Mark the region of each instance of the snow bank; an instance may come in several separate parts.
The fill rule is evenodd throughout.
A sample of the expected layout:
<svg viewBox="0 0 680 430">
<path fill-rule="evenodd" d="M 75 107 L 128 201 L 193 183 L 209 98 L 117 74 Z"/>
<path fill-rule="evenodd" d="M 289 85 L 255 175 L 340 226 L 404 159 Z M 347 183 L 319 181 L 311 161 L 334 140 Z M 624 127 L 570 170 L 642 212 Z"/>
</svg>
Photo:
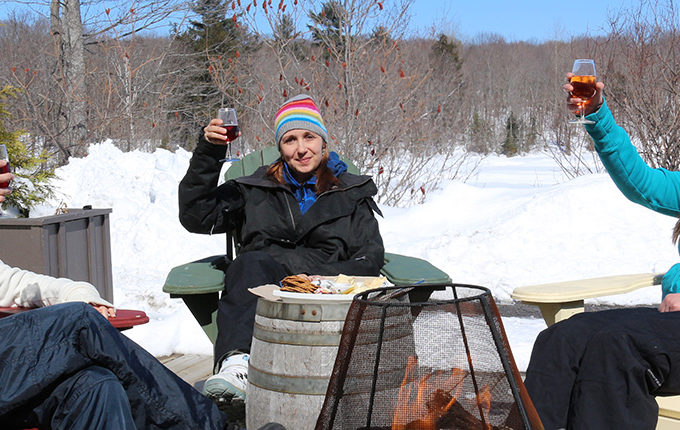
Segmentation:
<svg viewBox="0 0 680 430">
<path fill-rule="evenodd" d="M 425 258 L 448 273 L 454 281 L 485 286 L 491 289 L 497 301 L 508 302 L 513 288 L 523 285 L 626 273 L 666 271 L 677 259 L 677 251 L 669 240 L 675 220 L 630 203 L 620 194 L 606 174 L 595 174 L 568 180 L 548 155 L 534 154 L 515 158 L 492 156 L 482 159 L 478 169 L 468 182 L 444 181 L 440 190 L 429 193 L 425 204 L 409 208 L 381 207 L 385 216 L 379 221 L 387 251 Z M 159 149 L 152 153 L 137 152 L 123 153 L 109 142 L 91 146 L 87 158 L 70 160 L 69 164 L 57 170 L 58 197 L 37 210 L 36 214 L 49 214 L 63 201 L 70 207 L 92 206 L 112 209 L 111 226 L 115 303 L 120 307 L 144 309 L 150 316 L 152 323 L 125 332 L 155 355 L 163 355 L 175 352 L 212 354 L 211 344 L 180 300 L 170 299 L 161 289 L 167 273 L 173 266 L 210 255 L 224 253 L 224 237 L 190 234 L 178 223 L 177 186 L 187 168 L 191 154 L 181 149 L 174 153 Z M 524 369 L 535 336 L 544 326 L 543 321 L 521 318 L 507 318 L 505 324 L 519 366 Z M 626 305 L 659 303 L 660 288 L 652 287 L 631 294 L 605 298 L 598 302 Z"/>
</svg>

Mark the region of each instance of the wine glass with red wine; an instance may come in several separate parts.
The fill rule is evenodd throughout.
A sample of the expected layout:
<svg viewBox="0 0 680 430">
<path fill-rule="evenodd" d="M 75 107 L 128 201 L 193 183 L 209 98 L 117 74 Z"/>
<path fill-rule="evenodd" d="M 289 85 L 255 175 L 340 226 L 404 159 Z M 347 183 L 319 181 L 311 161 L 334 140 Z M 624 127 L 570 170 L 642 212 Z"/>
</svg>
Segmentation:
<svg viewBox="0 0 680 430">
<path fill-rule="evenodd" d="M 573 75 L 570 80 L 573 89 L 570 93 L 572 97 L 581 99 L 581 103 L 578 103 L 579 111 L 577 118 L 569 121 L 570 123 L 583 124 L 591 124 L 595 122 L 585 119 L 585 108 L 592 100 L 596 93 L 596 76 L 594 59 L 578 59 L 574 61 L 572 72 Z"/>
<path fill-rule="evenodd" d="M 5 165 L 0 167 L 0 174 L 4 173 L 8 173 L 11 171 L 10 166 L 10 162 L 8 152 L 5 144 L 0 144 L 0 160 L 6 161 Z M 9 188 L 9 180 L 4 182 L 0 182 L 0 188 Z"/>
<path fill-rule="evenodd" d="M 239 133 L 239 129 L 236 111 L 234 108 L 219 108 L 217 118 L 222 119 L 222 127 L 226 128 L 227 132 L 228 146 L 228 158 L 224 161 L 236 161 L 239 159 L 232 156 L 232 142 L 238 137 Z"/>
</svg>

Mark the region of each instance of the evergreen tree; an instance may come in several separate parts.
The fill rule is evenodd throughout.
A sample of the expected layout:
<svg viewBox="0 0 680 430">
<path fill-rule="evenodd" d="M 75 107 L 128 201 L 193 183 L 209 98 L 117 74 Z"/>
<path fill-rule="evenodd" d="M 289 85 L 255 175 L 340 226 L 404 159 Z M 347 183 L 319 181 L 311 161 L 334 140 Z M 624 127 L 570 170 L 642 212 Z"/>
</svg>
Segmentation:
<svg viewBox="0 0 680 430">
<path fill-rule="evenodd" d="M 185 46 L 189 53 L 181 58 L 185 76 L 182 80 L 182 96 L 177 102 L 176 111 L 180 113 L 192 132 L 206 123 L 206 118 L 214 117 L 218 108 L 223 105 L 235 105 L 234 101 L 238 94 L 238 87 L 234 85 L 224 85 L 225 75 L 236 69 L 234 61 L 258 48 L 256 40 L 243 25 L 238 23 L 230 13 L 232 0 L 197 0 L 192 7 L 193 12 L 197 15 L 197 19 L 190 21 L 188 28 L 182 33 L 175 32 L 175 38 Z"/>
<path fill-rule="evenodd" d="M 432 46 L 432 54 L 439 63 L 440 66 L 451 67 L 453 72 L 460 72 L 462 65 L 462 60 L 459 53 L 459 42 L 456 40 L 445 35 L 442 32 Z"/>
<path fill-rule="evenodd" d="M 202 52 L 209 56 L 216 55 L 225 55 L 234 54 L 237 48 L 237 43 L 243 37 L 242 32 L 231 17 L 227 18 L 227 13 L 232 0 L 198 0 L 192 7 L 192 11 L 196 13 L 200 19 L 196 20 L 191 20 L 189 26 L 186 31 L 177 37 L 186 43 L 195 52 Z"/>
<path fill-rule="evenodd" d="M 370 38 L 372 42 L 380 46 L 386 46 L 392 44 L 394 41 L 391 36 L 390 31 L 386 27 L 381 25 L 375 28 L 372 32 Z"/>
<path fill-rule="evenodd" d="M 429 67 L 432 74 L 438 78 L 428 82 L 427 92 L 430 96 L 432 112 L 437 112 L 437 122 L 446 129 L 453 130 L 460 128 L 460 121 L 465 119 L 465 115 L 460 115 L 457 99 L 464 98 L 465 82 L 462 67 L 463 62 L 459 53 L 460 44 L 457 40 L 442 33 L 437 38 L 430 46 L 429 61 Z M 481 153 L 486 150 L 481 146 L 476 147 Z M 483 133 L 477 137 L 484 139 Z M 481 144 L 485 145 L 489 142 L 485 141 Z"/>
<path fill-rule="evenodd" d="M 336 0 L 330 0 L 323 3 L 322 10 L 318 13 L 310 12 L 309 16 L 313 23 L 313 25 L 308 26 L 312 34 L 312 38 L 314 43 L 325 48 L 324 53 L 324 58 L 331 58 L 331 53 L 337 55 L 344 50 L 345 44 L 342 28 L 346 16 L 346 12 L 342 4 Z"/>
<path fill-rule="evenodd" d="M 280 52 L 290 55 L 294 58 L 299 61 L 308 57 L 304 46 L 302 42 L 300 33 L 296 30 L 294 22 L 290 14 L 283 14 L 276 22 L 274 28 L 274 40 Z"/>
<path fill-rule="evenodd" d="M 53 196 L 53 189 L 49 181 L 55 177 L 54 167 L 47 167 L 48 153 L 44 150 L 36 154 L 29 150 L 21 139 L 26 133 L 20 130 L 12 132 L 6 128 L 5 121 L 10 115 L 6 108 L 7 98 L 15 97 L 18 92 L 16 88 L 6 86 L 0 90 L 0 144 L 6 145 L 9 155 L 11 168 L 15 178 L 11 183 L 13 191 L 7 196 L 3 206 L 12 206 L 18 209 L 22 216 L 28 217 L 30 209 Z"/>
<path fill-rule="evenodd" d="M 473 115 L 472 122 L 469 129 L 469 134 L 470 144 L 468 147 L 469 150 L 482 154 L 487 154 L 489 151 L 489 138 L 490 134 L 489 129 L 490 126 L 482 119 L 476 110 Z"/>
<path fill-rule="evenodd" d="M 523 143 L 521 147 L 522 152 L 528 152 L 532 150 L 536 145 L 539 135 L 538 127 L 538 123 L 535 115 L 531 112 L 528 126 L 523 127 L 525 128 L 523 135 Z"/>
<path fill-rule="evenodd" d="M 511 111 L 506 122 L 506 136 L 501 148 L 501 153 L 509 157 L 513 156 L 518 155 L 519 151 L 520 135 L 520 124 L 519 120 L 515 117 L 514 113 Z"/>
</svg>

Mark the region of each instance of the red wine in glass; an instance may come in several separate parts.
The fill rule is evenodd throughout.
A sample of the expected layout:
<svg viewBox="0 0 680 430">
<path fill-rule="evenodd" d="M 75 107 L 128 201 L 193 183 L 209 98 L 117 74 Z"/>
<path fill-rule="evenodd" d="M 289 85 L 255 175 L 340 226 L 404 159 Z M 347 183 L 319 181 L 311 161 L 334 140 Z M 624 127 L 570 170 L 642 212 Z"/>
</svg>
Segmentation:
<svg viewBox="0 0 680 430">
<path fill-rule="evenodd" d="M 227 138 L 231 141 L 235 140 L 238 137 L 239 129 L 238 125 L 224 125 L 227 130 Z"/>
<path fill-rule="evenodd" d="M 0 174 L 7 173 L 11 172 L 8 153 L 5 145 L 0 145 L 0 160 L 6 161 L 6 164 L 4 166 L 0 166 Z M 0 182 L 0 188 L 9 188 L 10 181 L 6 181 L 4 182 Z"/>
<path fill-rule="evenodd" d="M 225 161 L 236 161 L 239 159 L 233 157 L 231 148 L 232 146 L 232 142 L 238 137 L 239 129 L 235 108 L 219 108 L 217 118 L 222 119 L 222 127 L 226 128 L 227 132 L 226 136 L 228 140 L 228 158 L 225 159 Z"/>
</svg>

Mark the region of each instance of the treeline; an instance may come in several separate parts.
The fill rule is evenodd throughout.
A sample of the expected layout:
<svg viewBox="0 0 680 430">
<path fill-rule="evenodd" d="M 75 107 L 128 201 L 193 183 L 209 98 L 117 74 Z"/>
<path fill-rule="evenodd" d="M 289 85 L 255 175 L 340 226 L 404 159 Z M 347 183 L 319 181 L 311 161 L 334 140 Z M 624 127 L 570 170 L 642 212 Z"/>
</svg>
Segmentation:
<svg viewBox="0 0 680 430">
<path fill-rule="evenodd" d="M 26 139 L 35 151 L 47 149 L 55 162 L 62 163 L 70 156 L 84 155 L 88 144 L 110 138 L 123 150 L 192 148 L 201 129 L 222 105 L 236 106 L 243 134 L 233 149 L 244 153 L 273 143 L 272 118 L 284 99 L 302 92 L 312 95 L 320 105 L 330 133 L 331 147 L 352 159 L 362 170 L 377 177 L 381 201 L 390 204 L 417 200 L 442 179 L 455 175 L 467 152 L 516 154 L 537 149 L 551 150 L 575 176 L 586 166 L 579 161 L 589 150 L 582 128 L 568 124 L 562 83 L 575 58 L 594 58 L 606 89 L 606 97 L 620 123 L 629 130 L 650 163 L 677 170 L 680 123 L 680 33 L 673 3 L 641 2 L 635 10 L 623 10 L 611 21 L 609 36 L 539 43 L 509 43 L 493 33 L 462 44 L 451 34 L 433 32 L 430 36 L 414 38 L 404 34 L 410 1 L 332 0 L 326 2 L 254 0 L 198 0 L 191 3 L 192 20 L 164 37 L 110 30 L 89 38 L 83 46 L 85 91 L 75 95 L 63 44 L 55 38 L 54 23 L 19 15 L 0 25 L 0 48 L 4 56 L 0 83 L 20 89 L 16 98 L 7 101 L 9 128 L 26 130 Z M 73 125 L 69 118 L 80 105 L 84 110 L 82 125 Z M 80 126 L 82 134 L 68 132 Z"/>
</svg>

